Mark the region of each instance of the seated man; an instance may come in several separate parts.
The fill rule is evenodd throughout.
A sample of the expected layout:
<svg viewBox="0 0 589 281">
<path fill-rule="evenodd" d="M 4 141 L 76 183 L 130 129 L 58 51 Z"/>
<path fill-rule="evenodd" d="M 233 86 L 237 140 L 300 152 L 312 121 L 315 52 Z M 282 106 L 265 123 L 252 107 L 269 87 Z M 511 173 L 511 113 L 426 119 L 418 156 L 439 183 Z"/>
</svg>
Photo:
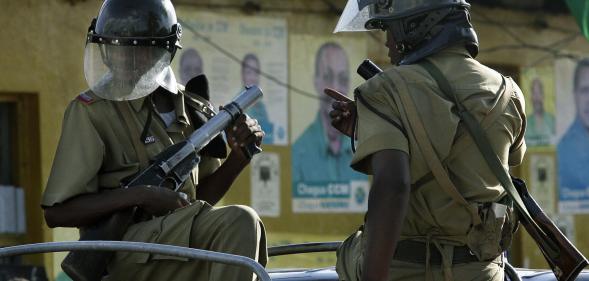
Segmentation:
<svg viewBox="0 0 589 281">
<path fill-rule="evenodd" d="M 85 64 L 85 76 L 90 88 L 70 103 L 65 113 L 61 137 L 42 202 L 47 223 L 51 227 L 78 227 L 82 230 L 122 210 L 138 206 L 139 214 L 124 235 L 123 240 L 167 244 L 229 253 L 250 257 L 265 265 L 267 258 L 264 228 L 257 214 L 250 208 L 242 206 L 213 207 L 229 189 L 235 179 L 251 159 L 239 148 L 252 143 L 260 144 L 264 135 L 256 120 L 243 115 L 226 131 L 228 142 L 234 150 L 227 156 L 225 143 L 219 136 L 200 152 L 201 160 L 178 192 L 159 186 L 137 186 L 129 188 L 120 188 L 166 148 L 185 139 L 207 119 L 202 109 L 208 102 L 182 90 L 177 84 L 170 67 L 181 34 L 172 3 L 168 0 L 105 0 L 97 19 L 92 24 L 87 38 Z M 105 279 L 114 280 L 252 280 L 253 272 L 241 267 L 142 253 L 118 252 L 110 262 Z"/>
</svg>

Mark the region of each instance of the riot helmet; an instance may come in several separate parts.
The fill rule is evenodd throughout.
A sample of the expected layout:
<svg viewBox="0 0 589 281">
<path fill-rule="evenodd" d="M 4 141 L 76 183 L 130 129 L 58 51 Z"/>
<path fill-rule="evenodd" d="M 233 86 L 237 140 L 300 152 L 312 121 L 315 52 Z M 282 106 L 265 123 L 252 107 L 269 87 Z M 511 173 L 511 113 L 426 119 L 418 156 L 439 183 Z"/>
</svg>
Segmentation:
<svg viewBox="0 0 589 281">
<path fill-rule="evenodd" d="M 99 12 L 98 17 L 93 20 L 88 30 L 85 53 L 84 66 L 85 78 L 91 90 L 97 95 L 105 99 L 118 101 L 125 100 L 133 100 L 147 96 L 161 86 L 172 93 L 177 93 L 176 79 L 170 66 L 177 49 L 181 47 L 179 43 L 181 36 L 181 27 L 177 20 L 174 8 L 170 0 L 105 0 Z"/>
<path fill-rule="evenodd" d="M 403 58 L 400 64 L 408 64 L 413 63 L 450 45 L 462 42 L 474 58 L 478 52 L 478 40 L 475 32 L 471 25 L 468 10 L 471 6 L 464 0 L 349 0 L 339 20 L 334 32 L 381 30 L 391 32 L 399 52 Z"/>
</svg>

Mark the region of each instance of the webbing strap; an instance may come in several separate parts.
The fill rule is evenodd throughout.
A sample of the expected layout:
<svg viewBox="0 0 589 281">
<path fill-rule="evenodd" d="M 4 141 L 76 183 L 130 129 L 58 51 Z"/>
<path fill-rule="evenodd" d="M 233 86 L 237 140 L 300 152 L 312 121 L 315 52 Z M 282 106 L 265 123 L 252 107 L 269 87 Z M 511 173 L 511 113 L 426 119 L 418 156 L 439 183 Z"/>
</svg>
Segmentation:
<svg viewBox="0 0 589 281">
<path fill-rule="evenodd" d="M 420 63 L 435 80 L 446 97 L 454 102 L 458 109 L 457 113 L 466 126 L 467 130 L 473 138 L 488 165 L 514 203 L 515 207 L 524 220 L 532 225 L 537 229 L 540 229 L 532 218 L 525 206 L 521 197 L 515 188 L 508 173 L 501 162 L 497 154 L 494 152 L 486 134 L 479 123 L 457 98 L 455 93 L 451 88 L 450 84 L 438 68 L 431 62 L 425 60 Z"/>
<path fill-rule="evenodd" d="M 130 105 L 128 102 L 124 102 L 112 102 L 115 104 L 115 108 L 123 120 L 126 127 L 129 133 L 130 138 L 137 156 L 140 165 L 140 169 L 144 169 L 149 165 L 149 161 L 147 151 L 145 147 L 145 144 L 140 141 L 141 135 L 140 129 L 134 121 L 133 117 L 131 113 Z"/>
<path fill-rule="evenodd" d="M 499 96 L 497 103 L 485 117 L 481 121 L 481 127 L 485 130 L 491 127 L 497 119 L 505 110 L 511 99 L 511 93 L 514 92 L 512 79 L 503 77 L 503 82 L 497 93 Z M 468 146 L 473 144 L 474 142 L 470 134 L 466 133 L 457 136 L 452 149 L 447 157 L 441 162 L 446 166 L 458 156 Z M 414 185 L 416 189 L 433 179 L 433 174 L 430 172 L 419 178 Z"/>
<path fill-rule="evenodd" d="M 402 104 L 406 111 L 407 118 L 411 126 L 407 129 L 414 137 L 420 150 L 425 158 L 427 164 L 431 170 L 441 188 L 457 203 L 464 206 L 471 215 L 472 219 L 474 225 L 479 225 L 481 221 L 477 208 L 468 203 L 458 190 L 451 180 L 447 171 L 442 164 L 432 145 L 416 107 L 407 87 L 407 83 L 402 75 L 397 70 L 393 70 L 397 73 L 392 79 L 397 81 L 392 81 L 390 77 L 383 75 L 391 84 L 399 88 L 398 93 Z"/>
</svg>

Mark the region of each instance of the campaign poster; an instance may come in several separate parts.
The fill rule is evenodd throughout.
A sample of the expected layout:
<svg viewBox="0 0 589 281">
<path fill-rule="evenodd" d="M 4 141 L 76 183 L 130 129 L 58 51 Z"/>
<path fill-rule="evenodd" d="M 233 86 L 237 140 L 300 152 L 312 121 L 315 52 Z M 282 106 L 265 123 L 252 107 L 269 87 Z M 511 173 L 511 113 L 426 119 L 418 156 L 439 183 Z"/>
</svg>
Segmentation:
<svg viewBox="0 0 589 281">
<path fill-rule="evenodd" d="M 262 153 L 251 159 L 251 178 L 251 207 L 256 210 L 259 215 L 263 217 L 280 217 L 280 167 L 279 154 L 267 152 L 269 153 Z"/>
<path fill-rule="evenodd" d="M 291 83 L 305 93 L 291 91 L 292 195 L 292 207 L 294 213 L 360 213 L 366 211 L 369 185 L 367 176 L 351 169 L 349 165 L 353 155 L 350 139 L 332 127 L 328 115 L 332 100 L 323 93 L 323 89 L 329 87 L 351 96 L 354 88 L 362 82 L 361 77 L 357 75 L 355 69 L 365 59 L 366 51 L 365 40 L 359 40 L 353 36 L 345 38 L 333 36 L 326 37 L 307 35 L 292 35 L 290 47 L 290 71 Z"/>
<path fill-rule="evenodd" d="M 566 214 L 589 213 L 589 175 L 587 168 L 589 164 L 589 59 L 583 59 L 578 61 L 567 59 L 560 59 L 555 62 L 556 92 L 556 108 L 558 113 L 556 121 L 558 174 L 559 198 L 559 211 Z"/>
<path fill-rule="evenodd" d="M 199 74 L 206 74 L 210 89 L 210 100 L 217 106 L 228 103 L 247 86 L 256 85 L 262 89 L 264 97 L 245 112 L 257 120 L 265 132 L 264 144 L 288 145 L 287 89 L 284 85 L 288 80 L 287 46 L 288 38 L 286 21 L 283 19 L 209 13 L 197 11 L 189 7 L 183 7 L 178 10 L 178 17 L 182 27 L 183 34 L 181 42 L 182 48 L 176 55 L 173 65 L 179 83 L 184 84 Z"/>
<path fill-rule="evenodd" d="M 555 214 L 556 200 L 556 190 L 555 186 L 556 180 L 556 167 L 553 155 L 549 154 L 530 154 L 530 166 L 529 191 L 536 201 L 548 215 Z"/>
<path fill-rule="evenodd" d="M 525 140 L 528 147 L 545 146 L 555 145 L 556 130 L 555 105 L 555 98 L 554 71 L 553 67 L 534 67 L 524 69 L 522 74 L 521 87 L 525 97 L 526 105 L 527 125 L 525 135 Z"/>
</svg>

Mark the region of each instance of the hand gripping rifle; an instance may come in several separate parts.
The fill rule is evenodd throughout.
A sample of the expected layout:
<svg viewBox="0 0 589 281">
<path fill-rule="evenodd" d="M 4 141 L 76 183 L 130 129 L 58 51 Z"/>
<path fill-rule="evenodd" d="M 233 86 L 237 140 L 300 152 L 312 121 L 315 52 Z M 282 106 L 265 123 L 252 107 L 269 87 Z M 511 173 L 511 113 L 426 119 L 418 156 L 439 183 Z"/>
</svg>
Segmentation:
<svg viewBox="0 0 589 281">
<path fill-rule="evenodd" d="M 251 86 L 238 95 L 234 100 L 222 108 L 222 110 L 199 128 L 185 141 L 172 145 L 158 155 L 153 163 L 137 175 L 127 184 L 122 188 L 129 188 L 146 185 L 168 187 L 173 186 L 176 192 L 189 177 L 193 168 L 199 164 L 200 158 L 198 154 L 208 143 L 229 126 L 248 108 L 257 102 L 263 95 L 261 90 L 256 86 Z M 71 251 L 60 265 L 66 274 L 75 281 L 99 281 L 104 276 L 108 264 L 114 253 L 101 251 Z M 80 240 L 121 240 L 128 227 L 133 221 L 137 208 L 137 206 L 114 214 L 110 217 L 101 221 L 92 227 L 86 228 L 80 233 Z M 260 151 L 256 146 L 250 155 Z"/>
<path fill-rule="evenodd" d="M 529 193 L 523 180 L 509 176 L 506 171 L 494 171 L 508 195 L 513 202 L 518 215 L 519 220 L 538 246 L 555 275 L 558 281 L 570 281 L 575 279 L 584 267 L 588 265 L 588 261 L 582 254 L 566 237 L 543 211 Z M 369 60 L 365 60 L 357 69 L 358 74 L 367 80 L 371 78 L 382 71 L 379 67 Z M 473 129 L 468 129 L 483 155 L 485 155 L 485 139 L 483 131 L 479 134 L 470 132 Z M 488 162 L 493 171 L 495 167 L 500 167 L 500 163 L 494 163 Z M 487 154 L 493 154 L 490 150 Z M 486 161 L 491 157 L 485 157 Z"/>
</svg>

